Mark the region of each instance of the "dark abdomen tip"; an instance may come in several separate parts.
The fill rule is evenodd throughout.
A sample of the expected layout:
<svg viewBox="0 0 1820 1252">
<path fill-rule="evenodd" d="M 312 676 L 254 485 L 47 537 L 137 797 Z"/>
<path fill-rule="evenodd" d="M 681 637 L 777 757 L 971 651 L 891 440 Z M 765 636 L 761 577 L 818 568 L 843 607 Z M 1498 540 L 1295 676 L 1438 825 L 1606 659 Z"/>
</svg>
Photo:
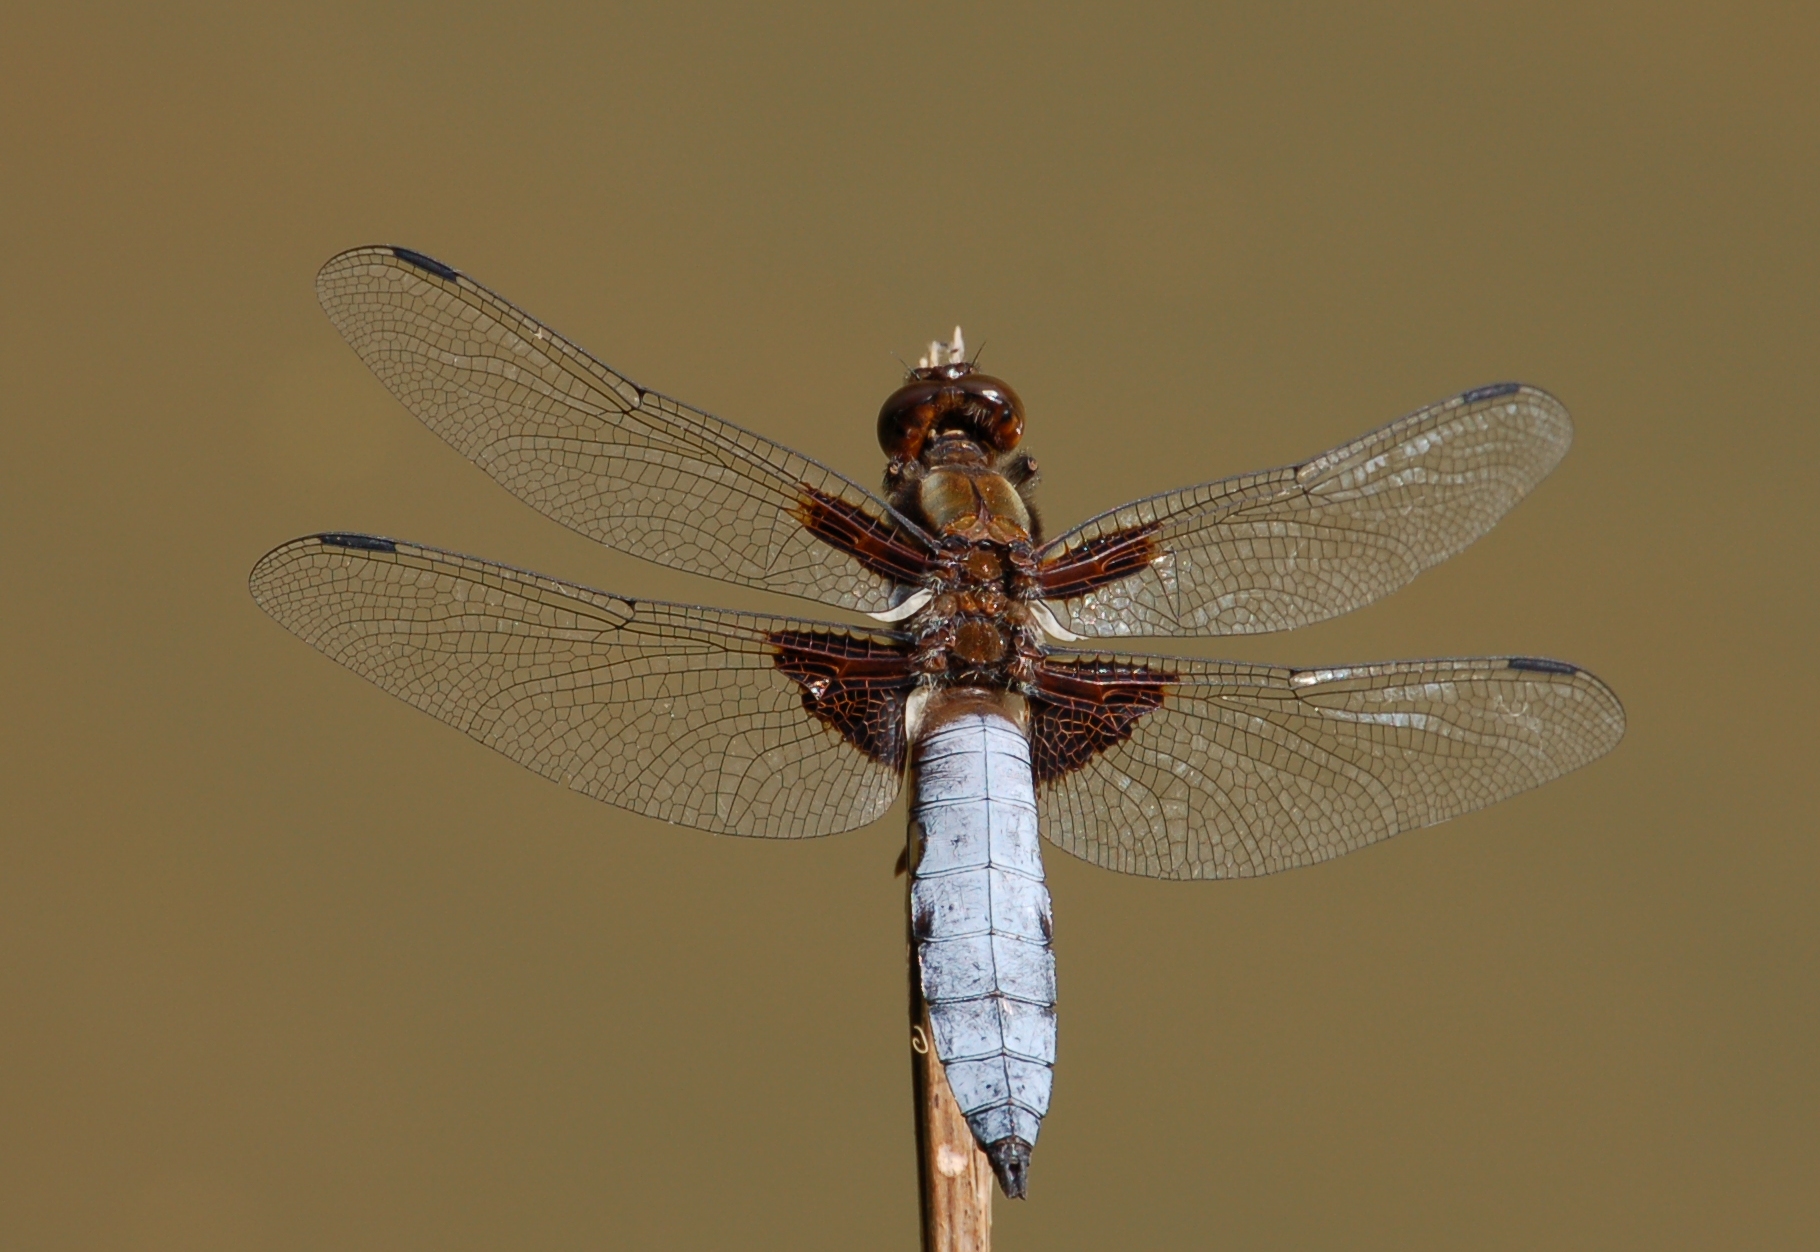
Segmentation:
<svg viewBox="0 0 1820 1252">
<path fill-rule="evenodd" d="M 1005 1138 L 987 1147 L 987 1155 L 1004 1193 L 1008 1199 L 1022 1199 L 1026 1197 L 1027 1178 L 1032 1146 L 1016 1138 Z"/>
</svg>

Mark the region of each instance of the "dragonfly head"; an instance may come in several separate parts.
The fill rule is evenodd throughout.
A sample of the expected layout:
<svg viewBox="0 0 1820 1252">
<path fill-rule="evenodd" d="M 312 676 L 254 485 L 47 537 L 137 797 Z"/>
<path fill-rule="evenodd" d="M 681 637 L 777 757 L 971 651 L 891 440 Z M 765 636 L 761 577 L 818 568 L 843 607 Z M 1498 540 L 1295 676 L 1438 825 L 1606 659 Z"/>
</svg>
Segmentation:
<svg viewBox="0 0 1820 1252">
<path fill-rule="evenodd" d="M 926 451 L 954 441 L 972 443 L 988 458 L 1012 451 L 1020 443 L 1024 424 L 1023 402 L 1004 381 L 979 372 L 965 360 L 952 359 L 915 368 L 906 382 L 886 399 L 877 418 L 880 447 L 895 460 L 923 460 Z"/>
</svg>

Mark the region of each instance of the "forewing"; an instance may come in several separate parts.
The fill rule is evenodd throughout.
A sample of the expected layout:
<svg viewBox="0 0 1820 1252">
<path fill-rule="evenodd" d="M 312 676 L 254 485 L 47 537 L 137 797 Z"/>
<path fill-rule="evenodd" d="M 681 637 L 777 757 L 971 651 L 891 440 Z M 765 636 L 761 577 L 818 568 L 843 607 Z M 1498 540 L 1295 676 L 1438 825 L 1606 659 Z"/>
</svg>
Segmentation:
<svg viewBox="0 0 1820 1252">
<path fill-rule="evenodd" d="M 886 610 L 894 587 L 919 580 L 932 549 L 921 531 L 872 494 L 828 468 L 744 429 L 637 386 L 491 292 L 439 262 L 401 248 L 365 247 L 333 257 L 317 275 L 317 294 L 332 322 L 386 386 L 425 424 L 517 496 L 552 518 L 608 546 L 678 569 L 861 611 Z"/>
<path fill-rule="evenodd" d="M 1289 629 L 1348 612 L 1394 590 L 1481 536 L 1559 462 L 1571 443 L 1572 427 L 1565 409 L 1552 395 L 1527 385 L 1499 383 L 1438 403 L 1299 465 L 1187 488 L 1125 505 L 1063 535 L 1044 549 L 1038 581 L 1064 627 L 1087 637 L 1261 633 Z"/>
<path fill-rule="evenodd" d="M 719 833 L 784 838 L 830 834 L 866 825 L 890 807 L 903 772 L 903 703 L 911 682 L 903 644 L 888 633 L 626 599 L 453 553 L 368 536 L 324 535 L 295 540 L 266 555 L 251 572 L 251 591 L 260 607 L 312 646 L 391 693 L 527 767 L 587 795 L 651 817 Z"/>
<path fill-rule="evenodd" d="M 1255 876 L 1322 861 L 1399 833 L 1467 813 L 1567 773 L 1612 750 L 1624 732 L 1624 713 L 1615 695 L 1593 675 L 1561 662 L 1528 658 L 1426 660 L 1310 670 L 1160 657 L 1101 658 L 1057 652 L 1043 665 L 1031 703 L 1033 751 L 1044 834 L 1059 846 L 1102 867 L 1151 877 L 1181 879 Z"/>
</svg>

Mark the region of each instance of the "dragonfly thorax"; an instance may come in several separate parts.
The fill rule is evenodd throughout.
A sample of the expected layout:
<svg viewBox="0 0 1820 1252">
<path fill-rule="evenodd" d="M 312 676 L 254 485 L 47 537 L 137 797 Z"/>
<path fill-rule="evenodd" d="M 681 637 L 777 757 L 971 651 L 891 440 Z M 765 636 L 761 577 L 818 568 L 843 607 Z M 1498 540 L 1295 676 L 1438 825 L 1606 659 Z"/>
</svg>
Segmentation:
<svg viewBox="0 0 1820 1252">
<path fill-rule="evenodd" d="M 938 536 L 1006 544 L 1030 541 L 1030 514 L 1021 496 L 1005 477 L 993 471 L 969 466 L 938 469 L 923 476 L 917 486 L 918 510 Z"/>
<path fill-rule="evenodd" d="M 1043 654 L 1042 632 L 1025 601 L 1032 589 L 1033 552 L 1027 539 L 1002 540 L 949 538 L 926 605 L 909 623 L 916 638 L 915 663 L 924 682 L 1017 690 L 1032 677 L 1036 660 Z"/>
</svg>

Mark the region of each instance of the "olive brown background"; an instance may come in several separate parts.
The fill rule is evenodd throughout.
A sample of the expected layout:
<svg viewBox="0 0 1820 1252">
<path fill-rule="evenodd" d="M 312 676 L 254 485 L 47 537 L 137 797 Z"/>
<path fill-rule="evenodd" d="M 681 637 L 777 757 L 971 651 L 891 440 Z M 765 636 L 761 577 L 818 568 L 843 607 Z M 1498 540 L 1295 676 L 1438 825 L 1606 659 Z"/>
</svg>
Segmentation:
<svg viewBox="0 0 1820 1252">
<path fill-rule="evenodd" d="M 312 298 L 314 268 L 355 243 L 406 243 L 464 269 L 635 377 L 875 482 L 874 411 L 922 342 L 959 322 L 1026 402 L 1056 528 L 1137 495 L 1299 458 L 1465 387 L 1515 377 L 1556 390 L 1579 423 L 1569 459 L 1488 538 L 1379 605 L 1292 636 L 1182 644 L 1183 652 L 1307 663 L 1512 651 L 1565 657 L 1600 673 L 1627 701 L 1630 735 L 1612 756 L 1539 792 L 1332 863 L 1257 882 L 1180 885 L 1120 877 L 1051 852 L 1062 996 L 1059 1083 L 1024 1205 L 997 1204 L 1000 1248 L 1660 1249 L 1820 1247 L 1820 1149 L 1814 596 L 1820 52 L 1811 5 L 1132 5 L 13 6 L 0 41 L 0 418 L 4 433 L 0 909 L 0 1246 L 24 1249 L 912 1248 L 916 1221 L 902 947 L 901 810 L 860 833 L 794 844 L 715 838 L 627 815 L 549 785 L 336 668 L 257 612 L 243 579 L 265 549 L 335 527 L 404 536 L 636 595 L 829 615 L 602 552 L 517 503 L 412 420 L 343 346 Z"/>
</svg>

